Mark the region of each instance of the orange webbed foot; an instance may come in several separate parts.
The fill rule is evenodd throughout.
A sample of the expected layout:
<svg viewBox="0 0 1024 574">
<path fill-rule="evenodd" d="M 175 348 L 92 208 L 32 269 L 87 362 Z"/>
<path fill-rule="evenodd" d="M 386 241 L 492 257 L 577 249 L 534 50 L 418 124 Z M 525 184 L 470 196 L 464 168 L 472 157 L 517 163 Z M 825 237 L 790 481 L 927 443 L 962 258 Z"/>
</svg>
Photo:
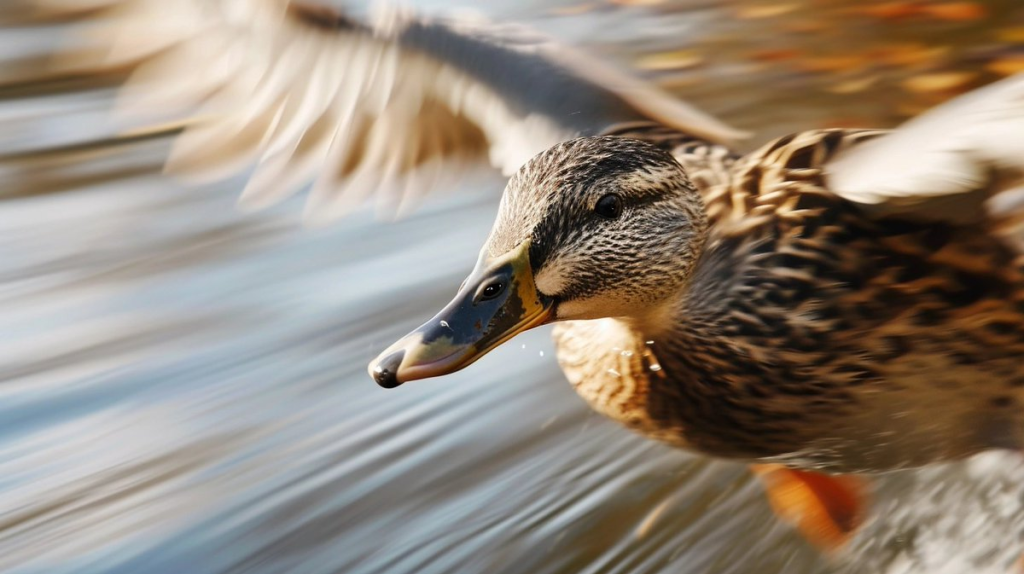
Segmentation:
<svg viewBox="0 0 1024 574">
<path fill-rule="evenodd" d="M 796 527 L 806 540 L 827 553 L 835 552 L 844 546 L 863 523 L 867 506 L 867 479 L 851 475 L 831 475 L 792 469 L 779 464 L 753 464 L 751 469 L 764 485 L 771 507 L 780 518 Z"/>
</svg>

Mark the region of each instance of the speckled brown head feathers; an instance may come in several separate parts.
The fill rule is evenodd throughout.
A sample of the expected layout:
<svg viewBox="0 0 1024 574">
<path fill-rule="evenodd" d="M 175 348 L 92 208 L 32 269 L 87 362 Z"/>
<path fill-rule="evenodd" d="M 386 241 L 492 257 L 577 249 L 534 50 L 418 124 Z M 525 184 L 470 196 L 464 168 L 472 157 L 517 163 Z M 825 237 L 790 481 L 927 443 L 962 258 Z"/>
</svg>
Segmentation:
<svg viewBox="0 0 1024 574">
<path fill-rule="evenodd" d="M 643 141 L 608 136 L 581 138 L 562 143 L 536 156 L 516 173 L 507 186 L 500 211 L 486 248 L 491 257 L 505 253 L 527 239 L 531 240 L 530 258 L 540 292 L 559 300 L 558 319 L 572 319 L 617 316 L 641 312 L 682 288 L 703 245 L 707 225 L 702 200 L 679 163 L 667 152 Z M 614 218 L 595 212 L 599 201 L 612 195 L 620 206 Z"/>
</svg>

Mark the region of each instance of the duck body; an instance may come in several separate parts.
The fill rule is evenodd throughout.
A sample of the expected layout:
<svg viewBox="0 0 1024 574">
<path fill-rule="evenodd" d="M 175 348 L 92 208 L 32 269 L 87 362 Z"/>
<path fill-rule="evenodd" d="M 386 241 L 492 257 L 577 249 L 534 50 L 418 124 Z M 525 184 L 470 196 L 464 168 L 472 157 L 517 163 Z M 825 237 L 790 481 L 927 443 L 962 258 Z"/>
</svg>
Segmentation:
<svg viewBox="0 0 1024 574">
<path fill-rule="evenodd" d="M 656 127 L 650 139 L 671 152 L 699 184 L 710 223 L 706 244 L 687 283 L 652 320 L 643 316 L 557 323 L 554 332 L 560 366 L 579 394 L 598 411 L 652 438 L 708 454 L 831 472 L 878 472 L 961 458 L 992 448 L 1019 449 L 1024 442 L 1024 266 L 1019 252 L 984 223 L 961 225 L 942 222 L 868 217 L 860 207 L 829 191 L 824 166 L 837 152 L 884 132 L 822 129 L 780 139 L 743 158 L 731 157 L 709 144 L 660 138 Z M 622 132 L 622 136 L 644 138 L 646 129 Z"/>
</svg>

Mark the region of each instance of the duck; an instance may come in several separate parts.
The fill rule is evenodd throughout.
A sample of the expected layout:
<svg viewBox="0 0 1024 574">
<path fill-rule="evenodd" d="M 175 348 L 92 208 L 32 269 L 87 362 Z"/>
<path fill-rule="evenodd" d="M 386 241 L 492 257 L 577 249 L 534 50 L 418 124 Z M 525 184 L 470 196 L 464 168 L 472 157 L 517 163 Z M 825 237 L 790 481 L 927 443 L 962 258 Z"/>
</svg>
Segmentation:
<svg viewBox="0 0 1024 574">
<path fill-rule="evenodd" d="M 986 449 L 1024 447 L 1024 268 L 1024 254 L 1001 218 L 983 208 L 1001 172 L 1018 176 L 1024 162 L 1013 144 L 992 153 L 970 144 L 980 123 L 1012 131 L 1024 126 L 1024 75 L 997 83 L 895 132 L 899 140 L 939 131 L 952 140 L 920 141 L 907 159 L 949 161 L 942 152 L 976 151 L 978 166 L 941 193 L 918 163 L 898 186 L 928 183 L 928 196 L 896 195 L 895 206 L 845 190 L 862 188 L 854 174 L 884 157 L 891 164 L 892 141 L 878 131 L 825 129 L 782 137 L 743 157 L 728 156 L 679 134 L 684 143 L 667 138 L 659 126 L 657 144 L 649 142 L 646 127 L 629 127 L 601 136 L 579 138 L 554 146 L 527 162 L 508 182 L 494 225 L 472 272 L 453 301 L 435 317 L 382 353 L 369 371 L 386 388 L 464 368 L 518 332 L 552 322 L 560 365 L 579 394 L 600 412 L 652 438 L 719 457 L 780 463 L 834 474 L 882 472 L 971 456 Z M 699 174 L 703 190 L 689 177 L 687 165 L 714 172 Z"/>
<path fill-rule="evenodd" d="M 857 477 L 963 459 L 992 448 L 1020 451 L 1024 444 L 1024 192 L 1024 74 L 957 99 L 894 131 L 818 129 L 781 137 L 744 156 L 659 125 L 631 125 L 558 144 L 532 158 L 508 181 L 494 225 L 472 271 L 451 303 L 430 320 L 383 351 L 369 366 L 370 377 L 386 388 L 463 369 L 519 333 L 552 322 L 559 365 L 577 393 L 597 411 L 650 438 L 709 456 L 747 461 L 768 486 L 774 507 L 821 547 L 839 548 L 862 520 L 866 486 Z"/>
<path fill-rule="evenodd" d="M 942 105 L 894 131 L 828 129 L 783 136 L 746 155 L 734 151 L 746 134 L 590 54 L 560 44 L 521 26 L 467 19 L 431 20 L 397 8 L 381 9 L 368 24 L 332 9 L 284 0 L 92 0 L 85 6 L 58 0 L 16 0 L 42 21 L 74 22 L 76 42 L 36 79 L 126 75 L 118 111 L 125 139 L 156 133 L 174 135 L 166 171 L 198 184 L 248 172 L 240 205 L 264 209 L 308 187 L 305 215 L 313 224 L 333 221 L 372 201 L 383 216 L 402 216 L 428 195 L 487 165 L 509 176 L 494 225 L 473 270 L 450 305 L 369 362 L 370 377 L 386 389 L 464 369 L 522 331 L 552 323 L 559 365 L 576 392 L 595 410 L 650 438 L 692 452 L 749 463 L 777 513 L 825 551 L 841 547 L 865 520 L 869 475 L 960 458 L 993 448 L 1020 450 L 1024 434 L 1024 268 L 1022 262 L 1020 177 L 1024 164 L 1024 78 L 1013 77 Z"/>
</svg>

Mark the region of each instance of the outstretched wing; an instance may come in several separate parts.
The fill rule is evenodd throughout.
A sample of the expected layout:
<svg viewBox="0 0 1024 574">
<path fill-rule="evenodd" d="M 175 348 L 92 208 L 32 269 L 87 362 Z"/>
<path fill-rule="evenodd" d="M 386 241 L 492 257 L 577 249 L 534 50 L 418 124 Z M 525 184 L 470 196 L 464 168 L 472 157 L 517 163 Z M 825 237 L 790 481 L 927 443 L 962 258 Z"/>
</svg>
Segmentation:
<svg viewBox="0 0 1024 574">
<path fill-rule="evenodd" d="M 643 82 L 587 56 L 512 26 L 424 20 L 398 10 L 383 11 L 371 26 L 328 10 L 277 0 L 13 0 L 30 3 L 40 11 L 81 17 L 92 46 L 61 65 L 62 70 L 132 69 L 121 96 L 121 107 L 133 117 L 190 118 L 169 156 L 168 170 L 200 181 L 220 178 L 255 167 L 242 196 L 242 204 L 258 207 L 270 204 L 314 182 L 307 211 L 316 220 L 341 215 L 373 195 L 390 211 L 402 211 L 413 200 L 488 162 L 509 173 L 538 152 L 571 136 L 598 132 L 611 123 L 647 118 L 713 141 L 728 141 L 742 134 Z"/>
<path fill-rule="evenodd" d="M 891 133 L 843 152 L 826 167 L 830 189 L 844 198 L 862 205 L 867 212 L 881 217 L 890 215 L 965 223 L 1024 212 L 1024 73 L 982 88 L 948 102 L 903 125 Z"/>
</svg>

